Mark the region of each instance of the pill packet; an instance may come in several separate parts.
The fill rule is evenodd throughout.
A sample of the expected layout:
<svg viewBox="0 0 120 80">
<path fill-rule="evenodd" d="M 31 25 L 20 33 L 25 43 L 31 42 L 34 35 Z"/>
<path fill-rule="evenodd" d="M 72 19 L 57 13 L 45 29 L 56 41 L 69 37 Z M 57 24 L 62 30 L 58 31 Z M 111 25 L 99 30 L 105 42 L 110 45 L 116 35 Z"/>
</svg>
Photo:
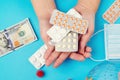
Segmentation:
<svg viewBox="0 0 120 80">
<path fill-rule="evenodd" d="M 115 0 L 115 2 L 109 7 L 111 8 L 108 8 L 106 12 L 103 14 L 103 18 L 107 21 L 112 24 L 113 23 L 120 17 L 120 0 Z"/>
<path fill-rule="evenodd" d="M 87 30 L 88 26 L 88 21 L 83 19 L 77 18 L 73 16 L 66 14 L 57 10 L 54 10 L 50 19 L 50 23 L 56 26 L 59 26 L 67 29 L 74 32 L 81 34 L 85 34 Z"/>
<path fill-rule="evenodd" d="M 57 43 L 58 42 L 62 40 L 62 39 L 71 31 L 67 29 L 62 27 L 53 25 L 47 32 L 48 36 L 55 42 Z M 77 15 L 75 16 L 79 16 L 79 18 L 81 18 L 83 17 L 73 8 L 71 9 L 66 13 L 72 16 Z"/>
<path fill-rule="evenodd" d="M 37 69 L 39 69 L 44 66 L 45 63 L 44 54 L 47 49 L 47 47 L 48 46 L 44 45 L 39 49 L 29 58 L 29 62 Z"/>
<path fill-rule="evenodd" d="M 78 51 L 78 34 L 75 32 L 70 31 L 67 35 L 67 36 L 62 39 L 62 41 L 60 41 L 60 42 L 55 44 L 55 50 L 59 52 L 73 52 Z M 70 15 L 78 18 L 82 19 L 82 16 L 74 9 L 72 9 L 67 12 L 69 13 L 70 11 Z"/>
<path fill-rule="evenodd" d="M 61 42 L 60 40 L 60 42 L 55 44 L 55 51 L 62 52 L 73 52 L 78 51 L 78 34 L 74 32 L 72 32 L 68 33 L 68 34 L 64 39 L 63 38 Z"/>
</svg>

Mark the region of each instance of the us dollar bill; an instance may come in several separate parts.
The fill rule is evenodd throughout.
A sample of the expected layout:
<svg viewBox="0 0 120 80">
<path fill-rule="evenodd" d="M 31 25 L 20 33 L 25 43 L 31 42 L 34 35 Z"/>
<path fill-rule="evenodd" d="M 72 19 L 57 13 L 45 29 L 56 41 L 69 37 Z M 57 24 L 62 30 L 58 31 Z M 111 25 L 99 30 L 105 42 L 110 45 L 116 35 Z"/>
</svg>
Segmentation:
<svg viewBox="0 0 120 80">
<path fill-rule="evenodd" d="M 4 32 L 0 32 L 0 57 L 12 51 L 9 44 L 9 41 L 3 33 Z"/>
<path fill-rule="evenodd" d="M 22 21 L 17 24 L 14 25 L 9 28 L 5 29 L 4 31 L 0 32 L 0 56 L 2 56 L 8 54 L 9 52 L 13 52 L 12 51 L 24 46 L 37 40 L 37 38 L 35 34 L 28 18 Z"/>
</svg>

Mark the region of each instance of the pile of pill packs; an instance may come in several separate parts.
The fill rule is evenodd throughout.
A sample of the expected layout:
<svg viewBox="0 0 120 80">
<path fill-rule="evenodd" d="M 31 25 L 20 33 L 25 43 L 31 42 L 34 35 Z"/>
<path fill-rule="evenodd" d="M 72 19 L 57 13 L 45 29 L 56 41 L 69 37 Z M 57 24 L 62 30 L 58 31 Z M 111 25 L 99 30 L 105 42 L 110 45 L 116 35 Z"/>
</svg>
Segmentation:
<svg viewBox="0 0 120 80">
<path fill-rule="evenodd" d="M 47 35 L 52 39 L 49 42 L 49 44 L 53 46 L 54 44 L 55 48 L 55 51 L 60 52 L 74 52 L 78 51 L 78 44 L 79 38 L 77 37 L 81 34 L 85 34 L 87 32 L 88 26 L 89 25 L 88 20 L 83 19 L 81 15 L 73 8 L 71 9 L 66 13 L 60 11 L 56 9 L 53 12 L 50 19 L 50 24 L 54 25 L 47 31 Z M 45 62 L 44 55 L 47 49 L 47 45 L 45 44 L 39 49 L 29 58 L 29 62 L 37 69 L 40 69 L 43 65 L 44 67 Z M 113 24 L 120 16 L 120 0 L 116 0 L 107 11 L 103 14 L 103 18 L 111 24 Z"/>
<path fill-rule="evenodd" d="M 47 32 L 48 35 L 51 39 L 50 43 L 55 43 L 53 44 L 55 47 L 55 51 L 62 52 L 73 52 L 78 51 L 78 35 L 81 34 L 85 34 L 88 28 L 89 23 L 88 22 L 87 20 L 81 18 L 83 17 L 73 8 L 71 9 L 66 13 L 64 13 L 58 10 L 54 10 L 50 19 L 50 23 L 53 25 Z M 107 21 L 112 24 L 120 17 L 120 0 L 116 0 L 107 11 L 103 14 L 103 18 Z M 47 46 L 45 44 L 29 58 L 30 63 L 37 69 L 39 69 L 45 64 L 44 55 L 45 51 L 47 50 Z"/>
<path fill-rule="evenodd" d="M 60 52 L 74 52 L 78 51 L 78 47 L 79 35 L 84 34 L 86 34 L 88 28 L 89 22 L 88 24 L 88 20 L 83 19 L 79 12 L 78 12 L 73 8 L 71 9 L 66 13 L 60 11 L 56 9 L 53 12 L 50 19 L 50 24 L 54 25 L 47 31 L 47 35 L 52 39 L 49 42 L 50 45 L 55 46 L 55 51 Z M 39 48 L 41 49 L 39 49 L 28 59 L 31 64 L 37 69 L 39 69 L 43 67 L 45 63 L 44 55 L 47 49 L 47 45 L 45 43 L 44 45 Z M 103 18 L 111 24 L 113 24 L 120 16 L 120 0 L 115 0 L 115 1 L 110 7 L 103 15 Z M 89 80 L 93 80 L 91 79 L 86 79 Z"/>
<path fill-rule="evenodd" d="M 74 52 L 78 51 L 78 35 L 81 34 L 85 34 L 87 30 L 88 26 L 88 21 L 84 19 L 82 19 L 82 16 L 74 9 L 70 9 L 66 14 L 58 10 L 54 10 L 50 19 L 50 23 L 53 25 L 47 32 L 48 35 L 51 39 L 50 43 L 54 43 L 55 44 L 51 44 L 55 46 L 55 51 L 60 52 Z M 44 55 L 45 51 L 47 50 L 47 46 L 45 45 L 42 46 L 42 47 L 29 58 L 30 63 L 37 69 L 39 69 L 45 64 Z"/>
</svg>

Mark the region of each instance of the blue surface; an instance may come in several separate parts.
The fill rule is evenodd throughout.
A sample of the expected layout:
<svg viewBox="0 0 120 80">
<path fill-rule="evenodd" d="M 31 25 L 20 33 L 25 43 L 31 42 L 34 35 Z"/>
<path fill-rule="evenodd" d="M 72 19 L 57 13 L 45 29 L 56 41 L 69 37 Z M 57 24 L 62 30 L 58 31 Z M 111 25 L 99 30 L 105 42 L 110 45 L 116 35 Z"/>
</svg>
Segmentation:
<svg viewBox="0 0 120 80">
<path fill-rule="evenodd" d="M 119 75 L 120 69 L 120 61 L 105 61 L 100 64 L 96 66 L 89 72 L 88 79 L 92 78 L 94 80 L 119 80 L 118 73 Z"/>
<path fill-rule="evenodd" d="M 0 30 L 4 29 L 16 23 L 17 23 L 25 18 L 29 18 L 38 37 L 38 40 L 35 42 L 13 52 L 8 55 L 5 56 L 0 58 L 0 80 L 39 80 L 39 79 L 36 75 L 36 69 L 29 63 L 28 59 L 39 47 L 43 45 L 43 41 L 41 39 L 39 32 L 39 27 L 37 18 L 32 6 L 30 0 L 0 0 Z M 52 65 L 49 67 L 44 67 L 41 69 L 45 71 L 45 76 L 40 80 L 68 80 L 66 79 L 71 78 L 74 80 L 85 80 L 85 78 L 90 70 L 99 63 L 91 61 L 92 60 L 87 59 L 86 61 L 82 62 L 75 61 L 68 59 L 59 67 L 57 68 L 56 69 L 52 67 Z M 99 59 L 104 58 L 104 52 L 105 54 L 104 47 L 104 36 L 103 32 L 92 38 L 88 44 L 90 46 L 93 48 L 93 54 L 95 58 Z M 98 11 L 96 15 L 95 32 L 103 28 L 104 23 L 108 23 L 107 22 L 103 20 L 102 15 L 106 10 L 111 5 L 114 0 L 109 0 L 109 3 L 108 0 L 101 0 L 101 3 Z M 56 0 L 56 2 L 57 8 L 61 10 L 62 11 L 66 12 L 71 8 L 75 6 L 77 2 L 77 0 Z"/>
</svg>

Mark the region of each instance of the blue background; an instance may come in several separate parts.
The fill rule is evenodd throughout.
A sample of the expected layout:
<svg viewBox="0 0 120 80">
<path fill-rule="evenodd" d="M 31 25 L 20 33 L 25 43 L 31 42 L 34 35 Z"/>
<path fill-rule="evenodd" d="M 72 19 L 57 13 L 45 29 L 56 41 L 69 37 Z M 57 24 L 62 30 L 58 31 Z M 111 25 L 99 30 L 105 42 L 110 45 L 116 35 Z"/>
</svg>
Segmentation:
<svg viewBox="0 0 120 80">
<path fill-rule="evenodd" d="M 38 20 L 31 4 L 30 0 L 0 0 L 0 30 L 4 29 L 12 25 L 17 23 L 22 20 L 28 17 L 30 20 L 32 24 L 36 34 L 38 36 L 38 40 L 30 44 L 11 53 L 10 54 L 0 58 L 0 80 L 40 80 L 36 75 L 36 71 L 38 71 L 29 63 L 28 58 L 38 49 L 43 45 L 43 42 L 40 36 L 38 21 Z M 61 66 L 55 69 L 52 65 L 49 67 L 43 67 L 42 70 L 44 70 L 45 74 L 45 75 L 41 80 L 66 80 L 70 78 L 71 78 L 74 80 L 85 80 L 86 77 L 88 73 L 92 68 L 98 64 L 99 64 L 98 62 L 94 62 L 89 59 L 83 62 L 74 61 L 74 60 L 67 59 Z M 103 59 L 104 57 L 105 52 L 104 47 L 104 33 L 102 32 L 96 36 L 91 39 L 88 44 L 90 46 L 94 49 L 93 50 L 92 54 L 94 58 L 99 59 Z M 96 15 L 95 24 L 95 32 L 99 30 L 104 28 L 104 24 L 107 23 L 102 17 L 103 14 L 106 10 L 112 4 L 114 0 L 109 0 L 109 3 L 108 0 L 101 0 L 101 3 L 98 11 Z M 56 0 L 56 4 L 58 9 L 62 11 L 66 12 L 77 4 L 77 0 Z M 116 22 L 117 23 L 119 20 Z"/>
</svg>

